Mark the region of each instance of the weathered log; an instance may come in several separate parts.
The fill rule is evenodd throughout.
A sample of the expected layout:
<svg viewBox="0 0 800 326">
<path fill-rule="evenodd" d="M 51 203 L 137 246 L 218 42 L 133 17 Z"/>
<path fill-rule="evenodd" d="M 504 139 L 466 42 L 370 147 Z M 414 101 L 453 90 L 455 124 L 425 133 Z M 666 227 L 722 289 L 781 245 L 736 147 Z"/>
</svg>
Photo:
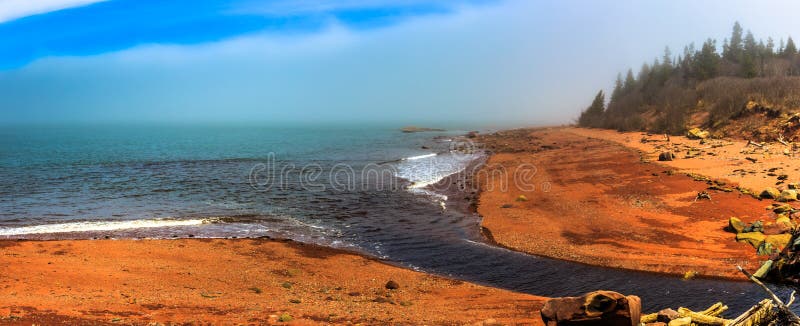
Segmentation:
<svg viewBox="0 0 800 326">
<path fill-rule="evenodd" d="M 745 270 L 740 266 L 737 265 L 737 268 L 749 279 L 761 287 L 772 299 L 775 304 L 778 311 L 778 318 L 783 319 L 782 325 L 796 326 L 800 326 L 800 319 L 777 295 L 766 286 L 757 278 Z M 791 298 L 790 301 L 794 301 Z"/>
</svg>

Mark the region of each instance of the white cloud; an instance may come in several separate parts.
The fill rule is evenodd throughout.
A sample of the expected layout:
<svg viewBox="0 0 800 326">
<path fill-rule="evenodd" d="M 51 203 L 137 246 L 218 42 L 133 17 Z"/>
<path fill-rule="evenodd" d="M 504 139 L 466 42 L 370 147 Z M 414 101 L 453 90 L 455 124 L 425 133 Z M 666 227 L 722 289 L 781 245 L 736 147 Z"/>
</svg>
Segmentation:
<svg viewBox="0 0 800 326">
<path fill-rule="evenodd" d="M 274 15 L 301 14 L 328 12 L 337 10 L 379 8 L 389 6 L 403 6 L 423 4 L 430 4 L 430 1 L 422 0 L 330 0 L 326 1 L 312 0 L 280 0 L 266 3 L 260 2 L 249 2 L 235 9 L 236 12 L 257 13 L 261 14 Z M 451 0 L 438 0 L 437 4 L 455 4 L 465 1 Z"/>
<path fill-rule="evenodd" d="M 0 0 L 0 23 L 9 21 L 28 16 L 40 14 L 69 8 L 82 6 L 106 0 Z"/>
</svg>

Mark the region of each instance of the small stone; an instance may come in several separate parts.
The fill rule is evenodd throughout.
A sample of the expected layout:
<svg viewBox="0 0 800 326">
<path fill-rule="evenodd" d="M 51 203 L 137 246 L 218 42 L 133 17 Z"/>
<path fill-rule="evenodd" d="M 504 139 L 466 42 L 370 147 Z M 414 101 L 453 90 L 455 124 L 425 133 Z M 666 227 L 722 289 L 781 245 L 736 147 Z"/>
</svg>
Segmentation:
<svg viewBox="0 0 800 326">
<path fill-rule="evenodd" d="M 787 185 L 788 189 L 795 190 L 796 190 L 800 189 L 800 183 L 788 183 Z"/>
<path fill-rule="evenodd" d="M 745 227 L 745 224 L 739 218 L 735 217 L 731 217 L 729 220 L 729 228 L 730 230 L 735 232 L 736 233 L 741 233 Z"/>
<path fill-rule="evenodd" d="M 774 188 L 770 187 L 766 188 L 760 193 L 759 198 L 764 199 L 776 199 L 780 197 L 781 192 Z"/>
<path fill-rule="evenodd" d="M 524 195 L 519 195 L 515 200 L 518 202 L 523 202 L 528 201 L 527 197 Z"/>
<path fill-rule="evenodd" d="M 398 283 L 392 280 L 391 280 L 387 282 L 385 286 L 386 288 L 392 290 L 399 289 L 399 287 L 400 287 Z"/>
<path fill-rule="evenodd" d="M 287 313 L 282 313 L 278 318 L 279 321 L 282 322 L 288 322 L 293 320 L 292 316 Z"/>
<path fill-rule="evenodd" d="M 791 190 L 786 190 L 782 191 L 780 195 L 777 199 L 777 201 L 782 202 L 794 201 L 798 200 L 798 194 L 796 190 L 793 190 L 789 189 Z"/>
<path fill-rule="evenodd" d="M 778 225 L 782 230 L 787 231 L 793 229 L 795 225 L 794 224 L 789 217 L 784 214 L 779 214 L 777 218 L 776 219 L 776 225 Z"/>
<path fill-rule="evenodd" d="M 378 297 L 374 299 L 373 302 L 380 303 L 384 303 L 395 304 L 395 302 L 391 299 L 383 297 Z"/>
<path fill-rule="evenodd" d="M 692 128 L 687 131 L 687 137 L 690 139 L 704 139 L 708 137 L 709 136 L 709 132 L 708 131 L 704 131 L 699 128 Z"/>
<path fill-rule="evenodd" d="M 667 152 L 663 152 L 659 154 L 658 161 L 672 161 L 675 157 L 675 156 L 672 152 L 668 151 Z"/>
<path fill-rule="evenodd" d="M 774 213 L 779 214 L 790 212 L 794 210 L 794 209 L 791 205 L 787 204 L 783 204 L 773 207 L 773 209 L 772 209 Z"/>
<path fill-rule="evenodd" d="M 659 322 L 668 323 L 673 320 L 679 318 L 680 318 L 680 314 L 676 311 L 670 308 L 666 308 L 658 312 L 656 320 Z"/>
</svg>

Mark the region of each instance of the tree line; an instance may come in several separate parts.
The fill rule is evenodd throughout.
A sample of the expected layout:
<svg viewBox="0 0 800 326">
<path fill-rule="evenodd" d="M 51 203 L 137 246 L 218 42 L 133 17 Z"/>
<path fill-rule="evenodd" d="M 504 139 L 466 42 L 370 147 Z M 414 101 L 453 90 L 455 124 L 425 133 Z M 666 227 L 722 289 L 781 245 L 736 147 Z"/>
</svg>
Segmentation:
<svg viewBox="0 0 800 326">
<path fill-rule="evenodd" d="M 729 38 L 724 39 L 720 50 L 716 40 L 709 38 L 697 49 L 694 43 L 684 46 L 683 52 L 675 56 L 667 46 L 662 56 L 651 63 L 644 63 L 635 75 L 632 68 L 624 74 L 618 74 L 607 104 L 604 92 L 599 90 L 591 105 L 579 116 L 578 124 L 587 127 L 597 127 L 624 130 L 646 130 L 671 133 L 682 133 L 685 129 L 689 113 L 698 109 L 707 109 L 711 116 L 709 121 L 716 123 L 724 122 L 746 103 L 735 103 L 743 99 L 724 92 L 752 93 L 761 91 L 757 87 L 765 84 L 763 79 L 790 78 L 800 75 L 800 54 L 791 36 L 776 45 L 774 39 L 756 40 L 752 32 L 745 32 L 737 21 Z M 740 81 L 762 79 L 757 83 Z M 727 82 L 736 88 L 725 89 Z"/>
</svg>

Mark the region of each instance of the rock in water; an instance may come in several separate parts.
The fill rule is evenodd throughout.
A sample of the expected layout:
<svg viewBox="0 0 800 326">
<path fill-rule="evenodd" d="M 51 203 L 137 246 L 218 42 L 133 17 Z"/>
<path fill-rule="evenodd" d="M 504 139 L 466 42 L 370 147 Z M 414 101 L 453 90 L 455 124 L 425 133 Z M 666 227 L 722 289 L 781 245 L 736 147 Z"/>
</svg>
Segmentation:
<svg viewBox="0 0 800 326">
<path fill-rule="evenodd" d="M 737 234 L 742 232 L 745 227 L 745 224 L 739 218 L 735 217 L 731 217 L 729 220 L 729 226 L 730 230 L 735 232 Z"/>
<path fill-rule="evenodd" d="M 759 197 L 763 199 L 776 199 L 780 197 L 781 192 L 774 188 L 770 187 L 766 188 L 760 193 Z"/>
<path fill-rule="evenodd" d="M 658 160 L 661 161 L 672 161 L 675 157 L 675 156 L 672 152 L 666 151 L 668 152 L 663 152 L 659 154 Z"/>
<path fill-rule="evenodd" d="M 547 326 L 572 325 L 578 326 L 582 325 L 633 326 L 638 325 L 641 317 L 641 302 L 638 296 L 625 296 L 619 293 L 610 291 L 594 291 L 579 297 L 572 297 L 554 298 L 547 301 L 541 311 L 542 319 Z"/>
</svg>

